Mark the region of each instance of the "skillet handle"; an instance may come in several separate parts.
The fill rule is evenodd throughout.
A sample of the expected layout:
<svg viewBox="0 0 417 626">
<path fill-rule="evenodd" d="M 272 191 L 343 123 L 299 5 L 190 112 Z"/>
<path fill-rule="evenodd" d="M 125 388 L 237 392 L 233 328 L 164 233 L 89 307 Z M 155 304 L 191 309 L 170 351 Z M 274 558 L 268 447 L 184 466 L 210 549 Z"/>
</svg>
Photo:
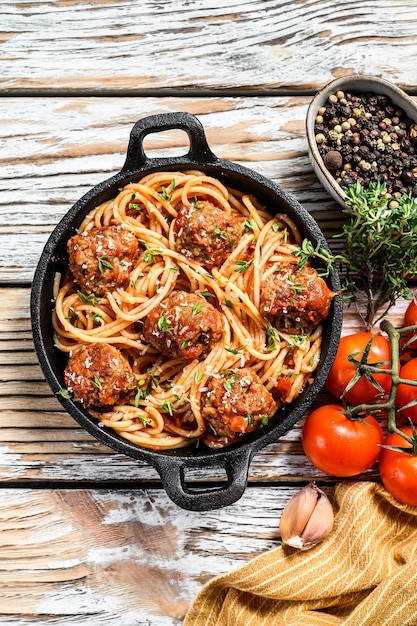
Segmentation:
<svg viewBox="0 0 417 626">
<path fill-rule="evenodd" d="M 216 162 L 218 159 L 210 149 L 205 134 L 203 126 L 195 116 L 186 112 L 175 112 L 164 114 L 159 114 L 146 117 L 136 122 L 131 131 L 126 159 L 121 172 L 144 170 L 154 167 L 163 167 L 165 163 L 171 165 L 193 162 L 197 164 Z M 143 142 L 145 137 L 149 134 L 174 129 L 184 130 L 187 134 L 190 142 L 190 148 L 186 155 L 177 157 L 149 158 L 144 151 Z"/>
<path fill-rule="evenodd" d="M 236 449 L 230 457 L 205 457 L 203 465 L 196 460 L 177 459 L 173 456 L 168 457 L 164 456 L 159 457 L 152 463 L 159 474 L 166 493 L 173 502 L 182 508 L 195 511 L 205 511 L 222 508 L 236 502 L 243 494 L 246 488 L 249 466 L 252 454 L 249 448 Z M 208 470 L 217 467 L 222 467 L 226 472 L 228 479 L 227 483 L 218 488 L 198 489 L 189 489 L 185 482 L 185 475 L 184 470 L 198 467 Z"/>
</svg>

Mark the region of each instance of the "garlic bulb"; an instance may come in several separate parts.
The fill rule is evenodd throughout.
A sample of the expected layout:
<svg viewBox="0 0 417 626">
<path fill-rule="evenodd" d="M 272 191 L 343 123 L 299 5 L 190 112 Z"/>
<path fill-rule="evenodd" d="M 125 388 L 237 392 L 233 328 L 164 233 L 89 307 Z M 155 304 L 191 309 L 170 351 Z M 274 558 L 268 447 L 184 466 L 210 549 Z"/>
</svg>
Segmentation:
<svg viewBox="0 0 417 626">
<path fill-rule="evenodd" d="M 317 487 L 316 483 L 312 482 L 303 488 L 291 498 L 282 514 L 280 522 L 280 530 L 282 541 L 291 546 L 302 550 L 306 550 L 312 548 L 324 539 L 331 531 L 333 527 L 334 519 L 333 509 L 329 499 L 323 491 Z"/>
</svg>

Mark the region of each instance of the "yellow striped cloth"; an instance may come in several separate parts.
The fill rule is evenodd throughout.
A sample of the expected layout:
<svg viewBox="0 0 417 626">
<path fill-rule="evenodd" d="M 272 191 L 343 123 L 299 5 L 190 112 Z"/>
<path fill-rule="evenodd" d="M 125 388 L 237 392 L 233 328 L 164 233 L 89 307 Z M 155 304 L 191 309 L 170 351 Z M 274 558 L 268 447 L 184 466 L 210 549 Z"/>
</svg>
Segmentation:
<svg viewBox="0 0 417 626">
<path fill-rule="evenodd" d="M 195 599 L 187 614 L 183 626 L 325 626 L 417 626 L 417 507 L 403 505 L 390 496 L 381 485 L 370 482 L 338 483 L 333 498 L 335 521 L 332 533 L 320 544 L 308 551 L 301 552 L 284 545 L 265 553 L 230 573 L 216 577 L 205 586 Z"/>
</svg>

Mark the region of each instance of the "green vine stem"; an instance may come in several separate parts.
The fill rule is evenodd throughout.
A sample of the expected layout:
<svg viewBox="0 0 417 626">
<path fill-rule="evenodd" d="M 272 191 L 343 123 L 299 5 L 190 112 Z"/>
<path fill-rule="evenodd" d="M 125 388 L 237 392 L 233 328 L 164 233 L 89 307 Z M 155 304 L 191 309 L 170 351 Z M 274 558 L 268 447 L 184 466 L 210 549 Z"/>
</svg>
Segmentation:
<svg viewBox="0 0 417 626">
<path fill-rule="evenodd" d="M 392 384 L 388 398 L 386 402 L 375 404 L 362 404 L 354 406 L 346 406 L 346 413 L 353 418 L 357 418 L 363 413 L 369 413 L 380 412 L 382 409 L 387 411 L 388 422 L 387 427 L 389 433 L 396 433 L 406 440 L 412 446 L 409 452 L 417 457 L 417 436 L 410 437 L 404 433 L 397 427 L 396 412 L 396 407 L 395 403 L 398 385 L 402 383 L 412 386 L 417 386 L 417 380 L 404 379 L 400 378 L 399 372 L 400 366 L 400 341 L 401 335 L 417 330 L 417 325 L 400 328 L 395 328 L 391 322 L 384 318 L 380 325 L 381 330 L 387 334 L 391 349 L 391 367 L 387 368 L 382 368 L 366 363 L 361 363 L 360 367 L 364 370 L 373 374 L 387 374 L 391 376 Z"/>
</svg>

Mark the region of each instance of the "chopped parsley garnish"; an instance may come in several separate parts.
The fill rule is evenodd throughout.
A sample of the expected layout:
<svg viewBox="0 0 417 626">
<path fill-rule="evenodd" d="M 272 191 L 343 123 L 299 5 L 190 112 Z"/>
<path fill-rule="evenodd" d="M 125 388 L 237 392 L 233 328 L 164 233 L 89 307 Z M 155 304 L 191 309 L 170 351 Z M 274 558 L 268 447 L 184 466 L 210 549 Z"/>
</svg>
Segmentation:
<svg viewBox="0 0 417 626">
<path fill-rule="evenodd" d="M 248 261 L 238 260 L 235 262 L 238 267 L 236 271 L 240 272 L 238 273 L 243 273 L 247 270 L 248 270 L 252 263 L 252 260 Z"/>
<path fill-rule="evenodd" d="M 141 414 L 140 413 L 137 417 L 142 423 L 145 427 L 150 425 L 151 423 L 152 425 L 152 418 L 149 417 Z"/>
<path fill-rule="evenodd" d="M 161 313 L 158 319 L 157 326 L 160 331 L 168 333 L 172 333 L 173 331 L 173 327 L 169 327 L 168 325 L 167 318 L 163 313 Z"/>
<path fill-rule="evenodd" d="M 197 370 L 194 374 L 194 382 L 197 384 L 202 380 L 203 374 L 201 371 Z"/>
<path fill-rule="evenodd" d="M 156 260 L 155 255 L 162 254 L 162 250 L 158 249 L 151 249 L 145 240 L 139 237 L 139 241 L 144 245 L 146 251 L 144 255 L 144 261 L 147 263 L 156 263 Z"/>
<path fill-rule="evenodd" d="M 294 276 L 290 274 L 288 277 L 289 282 L 292 284 L 292 287 L 295 293 L 298 294 L 306 290 L 306 286 L 300 283 L 296 283 L 295 281 L 295 277 Z"/>
<path fill-rule="evenodd" d="M 101 256 L 103 257 L 98 258 L 98 269 L 101 274 L 103 274 L 105 270 L 105 268 L 112 269 L 113 269 L 112 263 L 107 259 L 112 258 L 108 255 Z"/>
<path fill-rule="evenodd" d="M 280 344 L 280 340 L 279 336 L 277 336 L 275 329 L 271 326 L 267 328 L 266 329 L 266 351 L 269 352 L 279 348 Z"/>
<path fill-rule="evenodd" d="M 130 202 L 128 206 L 128 207 L 130 210 L 141 211 L 143 207 L 139 204 L 138 203 Z"/>
<path fill-rule="evenodd" d="M 219 227 L 221 226 L 216 225 L 214 229 L 214 233 L 222 239 L 225 240 L 227 240 L 227 235 L 226 231 L 223 230 Z"/>
<path fill-rule="evenodd" d="M 198 201 L 196 194 L 195 192 L 194 195 L 194 200 L 191 204 L 191 211 L 194 212 L 201 209 L 202 207 L 202 206 Z"/>
<path fill-rule="evenodd" d="M 203 275 L 208 278 L 213 280 L 217 281 L 217 280 L 213 275 L 208 272 L 203 272 Z"/>
<path fill-rule="evenodd" d="M 297 346 L 303 345 L 304 341 L 309 340 L 309 336 L 303 333 L 299 335 L 289 335 L 290 338 L 292 342 L 292 345 Z"/>
<path fill-rule="evenodd" d="M 65 388 L 61 388 L 56 394 L 61 396 L 64 399 L 71 399 L 72 397 L 72 392 Z"/>
<path fill-rule="evenodd" d="M 144 261 L 148 263 L 156 263 L 156 260 L 155 255 L 160 254 L 162 254 L 162 251 L 158 249 L 150 249 L 147 245 L 146 247 L 146 251 L 144 257 Z"/>
<path fill-rule="evenodd" d="M 224 387 L 228 393 L 231 393 L 233 388 L 236 383 L 238 379 L 238 375 L 235 373 L 229 373 L 224 379 L 223 383 Z"/>
<path fill-rule="evenodd" d="M 228 352 L 232 354 L 240 354 L 246 347 L 246 345 L 240 347 L 235 349 L 236 348 L 225 348 L 227 347 L 223 348 Z"/>
<path fill-rule="evenodd" d="M 134 401 L 135 407 L 138 408 L 140 403 L 140 400 L 148 395 L 150 394 L 146 394 L 146 389 L 144 392 L 141 388 L 144 384 L 145 383 L 145 379 L 141 379 L 137 382 L 136 387 L 136 391 Z M 150 392 L 150 388 L 149 391 Z"/>
<path fill-rule="evenodd" d="M 136 197 L 136 193 L 132 193 L 131 198 L 131 199 L 128 205 L 128 209 L 139 211 L 141 211 L 143 207 L 138 203 L 135 202 Z"/>
<path fill-rule="evenodd" d="M 192 315 L 193 317 L 200 313 L 203 309 L 203 305 L 200 303 L 195 303 L 192 310 Z"/>
<path fill-rule="evenodd" d="M 92 382 L 93 385 L 100 390 L 101 390 L 102 386 L 101 381 L 98 374 L 94 372 L 94 376 L 91 382 Z"/>
<path fill-rule="evenodd" d="M 169 401 L 165 400 L 160 407 L 160 410 L 165 413 L 168 413 L 172 418 L 174 411 L 174 407 L 172 401 Z"/>
<path fill-rule="evenodd" d="M 163 186 L 161 188 L 161 192 L 158 192 L 157 196 L 158 195 L 162 201 L 171 201 L 172 199 L 173 192 L 175 188 L 175 180 L 173 179 L 170 184 L 170 187 L 171 191 L 169 192 L 167 188 Z"/>
<path fill-rule="evenodd" d="M 244 233 L 250 232 L 253 231 L 253 226 L 251 222 L 248 218 L 246 218 L 244 224 Z"/>
<path fill-rule="evenodd" d="M 101 302 L 102 299 L 97 297 L 94 293 L 90 293 L 87 297 L 81 291 L 77 290 L 77 294 L 81 301 L 85 304 L 90 304 L 94 306 L 95 305 L 100 302 Z"/>
</svg>

